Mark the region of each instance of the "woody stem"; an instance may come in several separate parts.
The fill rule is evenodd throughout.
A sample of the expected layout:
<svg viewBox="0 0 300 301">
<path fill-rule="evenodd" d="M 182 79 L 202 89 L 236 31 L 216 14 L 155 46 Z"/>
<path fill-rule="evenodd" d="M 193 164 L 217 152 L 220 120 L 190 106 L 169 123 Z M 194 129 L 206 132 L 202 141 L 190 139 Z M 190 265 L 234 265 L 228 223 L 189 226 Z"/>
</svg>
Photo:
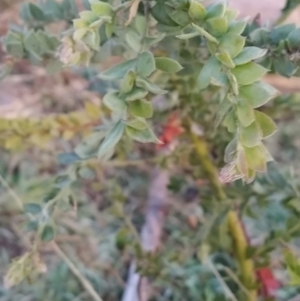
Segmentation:
<svg viewBox="0 0 300 301">
<path fill-rule="evenodd" d="M 241 221 L 237 212 L 233 209 L 228 212 L 227 219 L 229 232 L 233 240 L 234 244 L 235 255 L 240 267 L 240 269 L 242 276 L 242 284 L 249 289 L 249 293 L 247 297 L 247 301 L 257 301 L 257 289 L 253 288 L 256 281 L 255 267 L 253 260 L 248 258 L 246 253 L 248 245 L 248 242 Z M 197 135 L 192 131 L 192 125 L 190 121 L 188 121 L 188 128 L 187 126 L 188 133 L 192 141 L 202 167 L 206 174 L 215 195 L 218 201 L 225 201 L 227 197 L 218 176 L 218 171 L 211 159 L 208 146 L 204 138 Z"/>
</svg>

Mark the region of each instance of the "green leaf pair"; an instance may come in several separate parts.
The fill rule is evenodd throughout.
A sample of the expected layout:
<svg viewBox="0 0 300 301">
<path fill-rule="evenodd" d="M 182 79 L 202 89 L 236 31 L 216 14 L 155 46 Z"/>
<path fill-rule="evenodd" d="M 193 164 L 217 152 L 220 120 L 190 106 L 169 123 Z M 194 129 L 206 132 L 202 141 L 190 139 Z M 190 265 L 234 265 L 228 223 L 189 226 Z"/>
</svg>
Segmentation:
<svg viewBox="0 0 300 301">
<path fill-rule="evenodd" d="M 103 102 L 110 110 L 115 111 L 119 111 L 123 112 L 124 111 L 128 108 L 129 113 L 130 113 L 135 116 L 140 117 L 148 118 L 152 117 L 153 111 L 152 104 L 146 100 L 144 99 L 138 99 L 127 102 L 125 97 L 121 95 L 120 96 L 118 92 L 111 92 L 106 94 L 103 100 Z"/>
<path fill-rule="evenodd" d="M 257 145 L 261 142 L 261 140 L 266 138 L 270 136 L 275 133 L 276 129 L 277 129 L 275 124 L 270 117 L 263 113 L 255 110 L 254 115 L 254 121 L 247 126 L 245 127 L 241 127 L 240 132 L 240 141 L 243 146 L 249 147 L 253 147 Z"/>
<path fill-rule="evenodd" d="M 127 135 L 133 139 L 133 140 L 144 143 L 160 143 L 160 142 L 147 123 L 143 118 L 139 118 L 127 122 L 126 131 Z"/>
<path fill-rule="evenodd" d="M 60 44 L 58 40 L 53 36 L 47 35 L 45 31 L 39 30 L 35 31 L 31 30 L 22 35 L 22 34 L 11 31 L 8 33 L 4 40 L 4 44 L 8 53 L 15 57 L 19 59 L 23 58 L 25 55 L 35 63 L 39 63 L 44 58 L 51 56 L 55 57 L 54 56 L 58 46 Z"/>
<path fill-rule="evenodd" d="M 41 0 L 38 5 L 31 3 L 23 3 L 20 10 L 20 17 L 32 27 L 39 27 L 42 25 L 61 20 L 71 21 L 73 19 L 77 16 L 78 12 L 77 6 L 73 0 L 65 0 L 58 2 L 55 0 Z"/>
<path fill-rule="evenodd" d="M 99 76 L 104 79 L 109 80 L 123 79 L 129 72 L 135 73 L 139 76 L 144 77 L 144 78 L 149 76 L 157 69 L 167 73 L 176 73 L 180 71 L 182 67 L 178 62 L 169 58 L 162 57 L 158 57 L 154 58 L 153 54 L 148 51 L 144 51 L 139 55 L 137 59 L 133 59 L 125 61 L 110 68 L 101 73 Z"/>
</svg>

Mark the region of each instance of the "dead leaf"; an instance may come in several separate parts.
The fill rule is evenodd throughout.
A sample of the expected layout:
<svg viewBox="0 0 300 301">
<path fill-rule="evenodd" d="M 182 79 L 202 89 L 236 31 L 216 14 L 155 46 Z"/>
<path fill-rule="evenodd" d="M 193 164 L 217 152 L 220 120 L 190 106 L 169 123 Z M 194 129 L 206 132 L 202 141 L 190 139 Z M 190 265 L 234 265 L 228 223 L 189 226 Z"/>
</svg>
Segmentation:
<svg viewBox="0 0 300 301">
<path fill-rule="evenodd" d="M 132 0 L 132 2 L 129 12 L 129 16 L 127 22 L 126 20 L 125 26 L 128 26 L 136 15 L 137 13 L 138 7 L 141 0 Z"/>
</svg>

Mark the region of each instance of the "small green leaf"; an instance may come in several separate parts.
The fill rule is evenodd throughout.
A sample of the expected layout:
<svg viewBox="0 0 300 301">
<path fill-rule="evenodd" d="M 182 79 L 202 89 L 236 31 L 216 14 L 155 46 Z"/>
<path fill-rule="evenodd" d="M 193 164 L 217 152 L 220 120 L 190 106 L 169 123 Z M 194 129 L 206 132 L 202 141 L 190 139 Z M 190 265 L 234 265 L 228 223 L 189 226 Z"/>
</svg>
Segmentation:
<svg viewBox="0 0 300 301">
<path fill-rule="evenodd" d="M 41 239 L 44 241 L 49 242 L 53 240 L 55 236 L 55 233 L 53 227 L 50 225 L 45 225 L 41 233 Z"/>
<path fill-rule="evenodd" d="M 185 26 L 189 24 L 190 22 L 190 18 L 188 13 L 182 10 L 176 9 L 171 8 L 170 6 L 166 5 L 165 7 L 165 11 L 166 11 L 168 15 L 173 21 L 182 26 Z"/>
<path fill-rule="evenodd" d="M 164 57 L 157 57 L 155 58 L 156 68 L 164 72 L 169 73 L 176 73 L 182 70 L 182 66 L 176 61 L 172 59 Z"/>
<path fill-rule="evenodd" d="M 297 51 L 300 47 L 300 28 L 296 28 L 298 29 L 295 29 L 291 32 L 288 34 L 287 39 L 288 44 L 291 49 L 297 49 Z"/>
<path fill-rule="evenodd" d="M 51 190 L 44 195 L 43 200 L 43 202 L 48 202 L 52 200 L 56 197 L 58 196 L 58 195 L 61 191 L 61 189 L 56 187 L 52 188 L 51 189 Z"/>
<path fill-rule="evenodd" d="M 218 111 L 215 118 L 214 123 L 214 129 L 218 129 L 216 128 L 220 125 L 228 111 L 231 109 L 232 105 L 230 101 L 226 98 L 221 102 L 221 103 Z"/>
<path fill-rule="evenodd" d="M 109 132 L 100 146 L 98 153 L 98 158 L 103 158 L 109 150 L 110 150 L 115 147 L 116 144 L 118 143 L 122 136 L 125 128 L 125 125 L 123 121 L 121 120 L 114 125 L 110 132 Z"/>
<path fill-rule="evenodd" d="M 210 84 L 211 80 L 212 77 L 221 72 L 221 64 L 216 57 L 212 56 L 211 56 L 202 68 L 198 77 L 198 81 L 199 89 L 204 89 Z"/>
<path fill-rule="evenodd" d="M 84 43 L 90 48 L 96 51 L 98 51 L 100 47 L 100 36 L 98 31 L 88 31 L 81 40 Z"/>
<path fill-rule="evenodd" d="M 33 31 L 31 31 L 25 36 L 24 41 L 24 46 L 27 51 L 30 51 L 36 54 L 37 55 L 41 54 L 43 50 L 43 46 L 38 39 L 35 32 Z"/>
<path fill-rule="evenodd" d="M 158 43 L 164 39 L 166 34 L 162 33 L 156 36 L 152 37 L 145 37 L 144 42 L 145 40 L 145 44 L 149 47 Z"/>
<path fill-rule="evenodd" d="M 247 259 L 253 258 L 257 253 L 259 249 L 259 247 L 255 246 L 248 246 L 246 252 Z"/>
<path fill-rule="evenodd" d="M 135 81 L 136 76 L 134 72 L 133 71 L 129 71 L 126 75 L 122 82 L 121 87 L 120 89 L 121 93 L 126 94 L 130 92 L 133 88 Z"/>
<path fill-rule="evenodd" d="M 140 36 L 144 36 L 147 30 L 147 18 L 144 16 L 140 15 L 136 15 L 133 22 L 134 26 L 135 30 L 136 29 Z"/>
<path fill-rule="evenodd" d="M 130 47 L 130 48 L 136 52 L 138 52 L 140 51 L 142 46 L 141 47 L 142 40 L 140 36 L 139 36 L 137 32 L 132 29 L 128 29 L 126 33 L 125 34 L 125 39 L 127 43 Z"/>
<path fill-rule="evenodd" d="M 82 29 L 78 29 L 73 32 L 73 39 L 76 41 L 81 41 L 81 40 L 88 32 L 89 31 L 88 28 L 80 28 Z"/>
<path fill-rule="evenodd" d="M 162 2 L 156 2 L 156 4 L 152 7 L 151 12 L 152 15 L 154 19 L 158 21 L 158 23 L 169 26 L 177 26 L 178 24 L 171 19 L 167 13 L 165 9 L 165 4 Z"/>
<path fill-rule="evenodd" d="M 287 249 L 284 253 L 285 257 L 286 265 L 287 263 L 288 272 L 290 280 L 290 285 L 297 287 L 300 285 L 300 261 L 298 257 L 294 254 L 292 250 Z"/>
<path fill-rule="evenodd" d="M 6 50 L 9 54 L 16 58 L 21 59 L 24 57 L 24 50 L 22 42 L 11 42 L 6 44 L 5 43 Z"/>
<path fill-rule="evenodd" d="M 36 5 L 32 3 L 29 3 L 29 11 L 32 17 L 36 20 L 41 21 L 45 21 L 46 19 L 46 17 L 43 11 Z"/>
<path fill-rule="evenodd" d="M 226 52 L 216 53 L 216 55 L 217 59 L 224 65 L 229 68 L 234 68 L 235 66 L 235 65 L 228 53 L 228 52 L 224 51 Z"/>
<path fill-rule="evenodd" d="M 240 132 L 240 139 L 243 146 L 249 147 L 253 147 L 259 144 L 262 138 L 262 132 L 260 128 L 260 127 L 256 121 L 253 121 L 249 126 L 245 127 L 241 127 Z"/>
<path fill-rule="evenodd" d="M 276 27 L 272 29 L 269 36 L 270 36 L 270 41 L 275 45 L 277 45 L 281 40 L 285 40 L 290 33 L 296 28 L 295 24 L 285 24 Z"/>
<path fill-rule="evenodd" d="M 179 39 L 186 40 L 193 38 L 200 35 L 199 34 L 198 32 L 191 32 L 193 33 L 182 34 L 175 36 Z"/>
<path fill-rule="evenodd" d="M 228 145 L 226 146 L 224 154 L 224 162 L 227 163 L 233 162 L 234 158 L 236 157 L 237 147 L 237 141 L 235 137 L 234 139 L 230 141 Z"/>
<path fill-rule="evenodd" d="M 240 65 L 245 64 L 253 60 L 255 60 L 262 57 L 267 53 L 267 49 L 263 49 L 256 47 L 245 47 L 241 53 L 234 59 L 234 63 L 237 65 Z"/>
<path fill-rule="evenodd" d="M 266 172 L 267 167 L 266 166 L 266 161 L 265 154 L 262 150 L 259 144 L 257 146 L 250 148 L 245 147 L 244 149 L 245 151 L 245 155 L 248 167 L 252 170 L 260 172 Z"/>
<path fill-rule="evenodd" d="M 21 34 L 11 31 L 9 31 L 5 37 L 4 39 L 4 43 L 6 44 L 18 42 L 22 42 L 23 37 L 22 36 Z"/>
<path fill-rule="evenodd" d="M 127 126 L 126 128 L 126 132 L 128 136 L 130 136 L 133 140 L 144 143 L 161 143 L 151 129 L 147 127 L 146 129 L 141 130 L 135 129 L 132 127 Z"/>
<path fill-rule="evenodd" d="M 57 156 L 57 160 L 59 164 L 64 165 L 68 165 L 72 164 L 81 160 L 81 158 L 74 152 L 68 152 L 66 153 L 59 153 Z"/>
<path fill-rule="evenodd" d="M 268 70 L 258 64 L 257 64 L 253 62 L 249 62 L 249 63 L 242 65 L 240 65 L 232 69 L 232 74 L 236 77 L 237 81 L 240 85 L 248 85 L 253 83 L 260 79 L 262 76 L 266 74 Z"/>
<path fill-rule="evenodd" d="M 65 13 L 63 5 L 60 5 L 62 4 L 58 2 L 51 0 L 53 1 L 47 1 L 45 4 L 45 11 L 47 12 L 51 12 L 51 14 L 54 18 L 59 19 L 63 19 L 64 17 L 64 13 Z M 77 15 L 77 14 L 78 13 L 74 14 Z"/>
<path fill-rule="evenodd" d="M 245 175 L 248 173 L 248 167 L 246 159 L 245 152 L 243 148 L 239 148 L 237 152 L 236 162 L 236 166 L 240 174 Z"/>
<path fill-rule="evenodd" d="M 223 2 L 219 2 L 208 6 L 206 9 L 207 13 L 206 18 L 208 19 L 210 18 L 224 16 L 226 8 L 225 4 Z"/>
<path fill-rule="evenodd" d="M 139 117 L 148 118 L 152 117 L 153 113 L 153 108 L 151 102 L 150 102 L 146 100 L 135 100 L 137 101 L 133 101 L 129 102 L 129 112 L 133 114 L 134 116 Z"/>
<path fill-rule="evenodd" d="M 239 35 L 243 33 L 246 27 L 247 23 L 246 21 L 232 21 L 234 22 L 230 22 L 228 28 L 228 33 Z"/>
<path fill-rule="evenodd" d="M 75 154 L 79 156 L 81 159 L 85 159 L 96 155 L 98 150 L 101 143 L 104 138 L 104 133 L 102 132 L 94 132 L 84 139 L 74 150 Z"/>
<path fill-rule="evenodd" d="M 237 128 L 235 113 L 233 109 L 231 110 L 227 113 L 227 114 L 224 119 L 224 124 L 227 128 L 227 129 L 230 133 L 234 133 L 236 130 L 236 126 Z"/>
<path fill-rule="evenodd" d="M 126 228 L 123 228 L 119 229 L 115 237 L 115 244 L 117 248 L 117 249 L 121 250 L 121 251 L 125 249 L 126 245 L 131 243 L 130 235 L 130 231 Z"/>
<path fill-rule="evenodd" d="M 230 32 L 221 38 L 220 42 L 219 47 L 221 51 L 227 51 L 231 58 L 235 58 L 236 56 L 240 54 L 244 47 L 246 38 L 236 34 Z"/>
<path fill-rule="evenodd" d="M 267 43 L 269 43 L 269 33 L 267 29 L 263 28 L 259 28 L 250 33 L 250 39 L 253 44 L 258 46 L 263 45 Z"/>
<path fill-rule="evenodd" d="M 137 73 L 143 77 L 147 77 L 149 76 L 156 70 L 155 65 L 155 61 L 154 57 L 152 53 L 148 51 L 145 51 L 140 54 L 137 60 Z"/>
<path fill-rule="evenodd" d="M 238 17 L 239 11 L 234 9 L 229 9 L 227 8 L 224 15 L 228 21 L 229 22 L 230 22 L 234 20 Z"/>
<path fill-rule="evenodd" d="M 99 16 L 112 16 L 113 12 L 113 9 L 110 4 L 101 1 L 95 0 L 91 1 L 90 2 L 92 12 L 98 15 Z"/>
<path fill-rule="evenodd" d="M 178 33 L 182 28 L 179 26 L 169 26 L 161 24 L 157 24 L 157 29 L 160 33 L 167 34 L 171 34 L 175 33 L 178 34 Z"/>
<path fill-rule="evenodd" d="M 217 17 L 206 20 L 206 25 L 207 23 L 209 33 L 213 35 L 214 36 L 219 37 L 226 33 L 228 28 L 228 23 L 226 18 L 224 17 Z"/>
<path fill-rule="evenodd" d="M 290 77 L 294 75 L 298 69 L 298 64 L 296 63 L 291 62 L 289 58 L 285 55 L 281 55 L 283 56 L 278 57 L 273 60 L 273 66 L 276 72 L 283 76 L 288 77 Z"/>
<path fill-rule="evenodd" d="M 261 149 L 264 154 L 266 162 L 270 162 L 275 160 L 273 158 L 272 156 L 265 146 L 261 143 L 260 145 L 259 145 Z"/>
<path fill-rule="evenodd" d="M 21 19 L 22 19 L 27 22 L 31 22 L 33 18 L 32 14 L 30 12 L 29 8 L 29 4 L 27 3 L 22 3 L 20 9 L 20 15 Z"/>
<path fill-rule="evenodd" d="M 216 73 L 218 74 L 212 76 L 211 79 L 210 84 L 216 86 L 224 88 L 229 86 L 229 83 L 228 76 L 223 72 L 219 73 Z"/>
<path fill-rule="evenodd" d="M 227 76 L 229 80 L 233 94 L 236 96 L 239 95 L 239 88 L 238 83 L 236 78 L 231 72 L 227 72 Z"/>
<path fill-rule="evenodd" d="M 60 188 L 58 189 L 64 188 L 70 185 L 71 181 L 70 177 L 67 175 L 60 175 L 56 177 L 54 184 L 55 187 Z"/>
<path fill-rule="evenodd" d="M 113 22 L 109 23 L 107 23 L 103 26 L 105 26 L 105 34 L 107 39 L 108 39 L 113 35 L 115 28 L 115 23 Z"/>
<path fill-rule="evenodd" d="M 123 98 L 120 97 L 118 92 L 110 92 L 106 94 L 103 99 L 103 103 L 104 103 L 106 107 L 113 111 L 124 111 L 126 108 L 126 103 Z"/>
<path fill-rule="evenodd" d="M 128 60 L 119 64 L 116 65 L 106 70 L 100 74 L 99 75 L 100 78 L 108 80 L 123 79 L 124 77 L 129 71 L 134 70 L 134 68 L 136 64 L 136 60 L 134 59 L 130 60 Z"/>
<path fill-rule="evenodd" d="M 243 86 L 239 88 L 240 96 L 241 97 L 247 100 L 247 101 L 251 106 L 253 108 L 257 108 L 263 105 L 269 101 L 270 99 L 274 98 L 277 93 L 277 90 L 271 86 L 265 83 L 261 82 L 256 82 L 250 85 Z"/>
<path fill-rule="evenodd" d="M 99 18 L 97 14 L 91 11 L 83 11 L 79 13 L 80 18 L 89 24 L 90 24 L 98 20 Z"/>
<path fill-rule="evenodd" d="M 240 123 L 243 127 L 246 127 L 250 125 L 255 119 L 254 111 L 252 107 L 248 104 L 248 102 L 243 99 L 240 99 L 237 105 L 237 113 L 238 119 Z"/>
<path fill-rule="evenodd" d="M 161 94 L 166 94 L 168 91 L 162 89 L 157 85 L 143 78 L 139 77 L 136 80 L 136 84 L 137 86 L 146 90 L 154 94 L 163 95 Z"/>
<path fill-rule="evenodd" d="M 189 3 L 189 8 L 188 12 L 190 16 L 193 20 L 197 20 L 198 21 L 203 20 L 206 16 L 206 10 L 204 6 L 196 0 L 191 0 Z"/>
<path fill-rule="evenodd" d="M 147 128 L 147 123 L 145 119 L 141 118 L 137 118 L 137 119 L 130 120 L 126 122 L 126 125 L 129 127 L 131 127 L 137 130 L 143 130 Z"/>
<path fill-rule="evenodd" d="M 243 180 L 248 184 L 252 183 L 254 180 L 256 175 L 256 171 L 249 169 L 248 168 L 247 174 L 244 175 Z"/>
<path fill-rule="evenodd" d="M 258 111 L 255 111 L 255 117 L 256 121 L 260 128 L 262 132 L 262 137 L 265 138 L 269 137 L 275 133 L 277 129 L 276 125 L 272 119 L 270 117 L 263 113 Z"/>
<path fill-rule="evenodd" d="M 82 29 L 87 28 L 89 24 L 87 22 L 80 18 L 75 19 L 73 21 L 73 25 L 75 29 Z"/>
<path fill-rule="evenodd" d="M 194 29 L 198 32 L 200 36 L 202 36 L 208 40 L 206 41 L 216 44 L 219 44 L 219 41 L 212 35 L 201 27 L 193 23 L 192 25 Z M 214 45 L 214 47 L 218 47 L 215 45 Z"/>
<path fill-rule="evenodd" d="M 90 180 L 95 178 L 96 173 L 94 169 L 90 168 L 91 167 L 83 166 L 85 167 L 80 167 L 78 171 L 79 176 L 84 179 Z"/>
<path fill-rule="evenodd" d="M 28 213 L 35 215 L 41 212 L 42 208 L 39 204 L 35 203 L 28 203 L 24 205 L 24 210 L 27 214 Z"/>
<path fill-rule="evenodd" d="M 134 87 L 126 96 L 125 100 L 128 101 L 132 101 L 142 99 L 146 97 L 149 92 L 143 89 L 138 87 Z"/>
</svg>

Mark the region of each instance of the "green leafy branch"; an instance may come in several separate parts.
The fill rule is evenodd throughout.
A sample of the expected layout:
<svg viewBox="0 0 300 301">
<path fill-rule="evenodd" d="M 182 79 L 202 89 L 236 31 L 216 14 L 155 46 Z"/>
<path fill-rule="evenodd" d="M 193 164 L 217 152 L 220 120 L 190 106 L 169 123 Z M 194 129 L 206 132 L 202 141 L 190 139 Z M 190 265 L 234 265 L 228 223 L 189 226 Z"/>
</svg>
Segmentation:
<svg viewBox="0 0 300 301">
<path fill-rule="evenodd" d="M 103 98 L 103 104 L 113 112 L 115 122 L 111 128 L 105 136 L 99 136 L 96 132 L 74 150 L 81 157 L 87 158 L 88 154 L 81 151 L 91 145 L 91 149 L 86 152 L 95 154 L 93 150 L 98 145 L 97 155 L 99 159 L 104 159 L 111 156 L 114 148 L 121 138 L 124 132 L 134 140 L 142 142 L 159 142 L 146 120 L 152 116 L 153 112 L 153 108 L 149 96 L 163 94 L 167 92 L 154 83 L 151 79 L 152 74 L 158 70 L 169 73 L 173 73 L 178 72 L 181 68 L 180 64 L 171 59 L 161 57 L 155 58 L 153 54 L 147 48 L 161 40 L 165 36 L 148 36 L 147 21 L 145 17 L 140 16 L 136 16 L 129 26 L 119 28 L 115 24 L 115 17 L 119 7 L 114 8 L 107 3 L 99 1 L 90 1 L 91 5 L 91 11 L 84 11 L 80 13 L 80 19 L 74 19 L 74 25 L 75 29 L 72 39 L 68 38 L 64 41 L 64 45 L 60 56 L 62 61 L 67 64 L 85 63 L 89 63 L 90 59 L 90 55 L 92 51 L 99 51 L 99 42 L 100 38 L 98 28 L 104 26 L 107 35 L 111 36 L 113 33 L 121 39 L 123 38 L 128 48 L 134 53 L 135 57 L 124 61 L 106 70 L 99 75 L 102 79 L 121 82 L 118 90 L 107 93 Z M 82 44 L 83 53 L 77 50 Z"/>
<path fill-rule="evenodd" d="M 23 3 L 20 10 L 20 16 L 27 25 L 32 28 L 42 28 L 50 23 L 61 21 L 65 21 L 70 22 L 78 15 L 78 9 L 76 3 L 72 0 L 64 0 L 60 2 L 53 0 L 41 0 L 38 4 L 32 3 Z"/>
<path fill-rule="evenodd" d="M 57 49 L 61 42 L 53 35 L 48 33 L 43 30 L 32 30 L 24 29 L 20 27 L 16 27 L 16 28 L 8 32 L 3 41 L 7 53 L 12 56 L 14 60 L 21 59 L 28 59 L 34 64 L 40 64 L 46 62 L 48 71 L 51 72 L 56 72 L 61 69 L 62 65 L 60 61 L 56 57 Z"/>
<path fill-rule="evenodd" d="M 255 109 L 263 105 L 276 95 L 276 90 L 270 86 L 260 81 L 261 77 L 269 71 L 254 61 L 266 55 L 267 50 L 256 47 L 245 47 L 246 38 L 242 34 L 246 26 L 246 21 L 236 21 L 237 11 L 227 8 L 225 4 L 221 2 L 210 5 L 206 8 L 197 1 L 190 1 L 179 6 L 176 0 L 166 3 L 158 2 L 154 8 L 154 17 L 157 17 L 155 7 L 159 6 L 160 12 L 164 11 L 171 19 L 183 28 L 184 33 L 176 36 L 180 39 L 190 39 L 196 36 L 201 36 L 206 39 L 211 56 L 202 68 L 198 77 L 198 86 L 201 91 L 211 85 L 221 88 L 226 91 L 226 96 L 221 103 L 216 122 L 216 128 L 223 120 L 229 131 L 234 134 L 234 138 L 227 147 L 225 151 L 225 160 L 227 164 L 221 172 L 220 177 L 223 182 L 229 182 L 241 178 L 248 183 L 254 179 L 256 172 L 265 172 L 267 162 L 273 159 L 261 141 L 273 134 L 276 128 L 272 120 L 265 114 Z"/>
<path fill-rule="evenodd" d="M 275 28 L 270 29 L 260 26 L 254 22 L 253 24 L 248 25 L 244 33 L 247 37 L 247 45 L 261 47 L 267 49 L 266 55 L 259 61 L 264 67 L 285 77 L 299 76 L 300 58 L 300 28 L 296 28 L 295 24 L 286 24 L 274 27 Z"/>
</svg>

